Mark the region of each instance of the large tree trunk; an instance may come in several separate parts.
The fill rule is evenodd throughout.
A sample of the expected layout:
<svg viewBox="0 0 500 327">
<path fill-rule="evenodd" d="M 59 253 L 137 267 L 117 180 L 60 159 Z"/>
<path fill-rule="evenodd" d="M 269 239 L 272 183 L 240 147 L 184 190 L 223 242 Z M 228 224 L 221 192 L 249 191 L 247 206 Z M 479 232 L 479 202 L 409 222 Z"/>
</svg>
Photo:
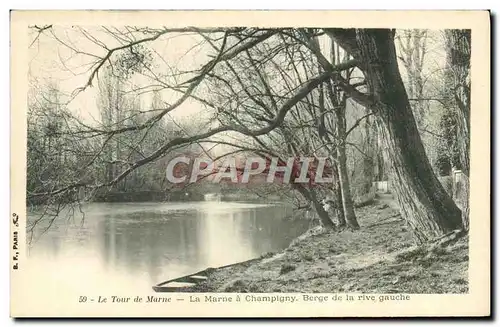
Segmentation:
<svg viewBox="0 0 500 327">
<path fill-rule="evenodd" d="M 373 109 L 376 115 L 380 117 L 383 135 L 389 151 L 388 156 L 391 160 L 394 176 L 394 185 L 401 212 L 413 230 L 419 242 L 425 241 L 462 227 L 461 212 L 444 189 L 434 173 L 425 152 L 401 77 L 397 62 L 393 31 L 385 29 L 361 29 L 356 31 L 356 40 L 364 65 L 363 69 L 370 89 L 374 93 L 375 103 Z"/>
</svg>

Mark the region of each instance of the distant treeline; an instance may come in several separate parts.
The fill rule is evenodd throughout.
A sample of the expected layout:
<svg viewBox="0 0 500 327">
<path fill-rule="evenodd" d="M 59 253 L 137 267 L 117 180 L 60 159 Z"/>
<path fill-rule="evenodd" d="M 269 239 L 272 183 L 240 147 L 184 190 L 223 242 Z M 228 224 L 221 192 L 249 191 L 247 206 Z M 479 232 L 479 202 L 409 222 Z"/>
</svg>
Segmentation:
<svg viewBox="0 0 500 327">
<path fill-rule="evenodd" d="M 175 201 L 199 201 L 204 199 L 204 195 L 200 193 L 196 192 L 188 192 L 176 191 L 172 192 L 162 191 L 138 191 L 122 192 L 116 191 L 114 192 L 108 192 L 104 194 L 99 195 L 95 197 L 94 202 L 152 202 Z"/>
</svg>

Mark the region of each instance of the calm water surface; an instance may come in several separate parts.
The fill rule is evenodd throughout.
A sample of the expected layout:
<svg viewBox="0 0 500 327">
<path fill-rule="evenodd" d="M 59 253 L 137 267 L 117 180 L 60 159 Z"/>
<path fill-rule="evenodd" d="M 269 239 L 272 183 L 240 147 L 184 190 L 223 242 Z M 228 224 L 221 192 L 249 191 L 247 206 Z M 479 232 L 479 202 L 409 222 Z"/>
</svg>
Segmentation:
<svg viewBox="0 0 500 327">
<path fill-rule="evenodd" d="M 187 203 L 147 203 L 91 204 L 84 206 L 85 218 L 78 214 L 58 218 L 47 232 L 41 233 L 46 228 L 39 226 L 35 231 L 33 244 L 30 248 L 28 263 L 30 272 L 37 271 L 31 280 L 38 285 L 42 284 L 56 292 L 55 288 L 80 292 L 98 287 L 125 293 L 134 290 L 149 292 L 153 284 L 210 267 L 215 267 L 257 257 L 263 253 L 283 249 L 296 237 L 304 232 L 310 224 L 307 220 L 290 220 L 291 210 L 279 205 L 227 202 L 191 202 Z"/>
</svg>

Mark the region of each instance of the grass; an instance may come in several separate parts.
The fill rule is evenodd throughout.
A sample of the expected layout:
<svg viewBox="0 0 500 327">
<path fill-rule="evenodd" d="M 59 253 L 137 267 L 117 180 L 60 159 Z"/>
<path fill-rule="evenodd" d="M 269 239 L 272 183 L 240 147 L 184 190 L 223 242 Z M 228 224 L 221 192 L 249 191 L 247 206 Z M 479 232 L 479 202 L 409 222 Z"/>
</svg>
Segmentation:
<svg viewBox="0 0 500 327">
<path fill-rule="evenodd" d="M 280 275 L 282 275 L 290 272 L 295 270 L 296 269 L 296 265 L 286 263 L 282 265 L 280 271 Z"/>
<path fill-rule="evenodd" d="M 357 231 L 327 232 L 317 228 L 310 230 L 292 242 L 288 248 L 279 253 L 266 255 L 250 264 L 233 266 L 225 269 L 217 269 L 210 275 L 209 279 L 196 287 L 195 292 L 307 292 L 335 293 L 342 292 L 385 293 L 410 293 L 419 294 L 442 293 L 468 293 L 468 237 L 463 237 L 454 242 L 443 245 L 435 245 L 415 246 L 409 229 L 396 211 L 388 206 L 375 203 L 356 210 L 361 229 Z"/>
</svg>

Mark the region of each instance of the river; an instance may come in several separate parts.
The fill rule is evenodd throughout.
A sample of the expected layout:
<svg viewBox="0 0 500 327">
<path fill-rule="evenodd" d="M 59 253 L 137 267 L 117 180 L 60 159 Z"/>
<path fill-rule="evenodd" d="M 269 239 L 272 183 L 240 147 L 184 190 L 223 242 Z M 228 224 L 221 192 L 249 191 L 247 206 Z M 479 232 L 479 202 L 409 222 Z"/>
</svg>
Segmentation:
<svg viewBox="0 0 500 327">
<path fill-rule="evenodd" d="M 84 217 L 77 211 L 72 215 L 67 212 L 55 220 L 50 228 L 46 230 L 47 223 L 38 225 L 35 231 L 27 262 L 33 283 L 51 288 L 71 289 L 75 293 L 103 288 L 108 292 L 151 292 L 151 286 L 160 282 L 204 269 L 238 262 L 257 257 L 264 253 L 283 249 L 296 237 L 303 233 L 309 226 L 309 221 L 302 219 L 290 219 L 291 209 L 281 205 L 231 202 L 207 202 L 132 203 L 92 203 L 84 206 Z"/>
</svg>

